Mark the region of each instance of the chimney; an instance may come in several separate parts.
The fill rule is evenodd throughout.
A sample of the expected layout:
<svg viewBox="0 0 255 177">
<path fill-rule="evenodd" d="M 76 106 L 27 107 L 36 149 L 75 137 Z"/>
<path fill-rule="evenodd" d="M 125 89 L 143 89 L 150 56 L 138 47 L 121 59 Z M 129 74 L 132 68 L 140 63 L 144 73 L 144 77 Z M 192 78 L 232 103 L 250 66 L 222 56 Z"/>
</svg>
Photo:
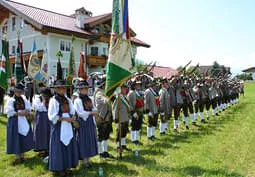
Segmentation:
<svg viewBox="0 0 255 177">
<path fill-rule="evenodd" d="M 85 21 L 87 18 L 91 18 L 92 16 L 92 12 L 88 11 L 83 7 L 81 8 L 80 8 L 76 10 L 75 9 L 76 24 L 75 22 L 76 26 L 77 27 L 82 29 L 86 28 L 84 27 Z"/>
</svg>

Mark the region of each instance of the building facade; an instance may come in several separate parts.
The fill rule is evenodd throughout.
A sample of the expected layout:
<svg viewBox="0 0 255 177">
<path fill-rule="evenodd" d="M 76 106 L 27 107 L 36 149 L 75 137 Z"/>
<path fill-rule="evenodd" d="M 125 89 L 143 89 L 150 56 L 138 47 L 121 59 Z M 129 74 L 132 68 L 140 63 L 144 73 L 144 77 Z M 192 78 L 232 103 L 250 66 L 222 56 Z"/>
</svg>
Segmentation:
<svg viewBox="0 0 255 177">
<path fill-rule="evenodd" d="M 4 0 L 0 2 L 0 37 L 3 38 L 4 33 L 7 33 L 7 37 L 9 42 L 9 47 L 10 61 L 13 67 L 14 66 L 15 60 L 15 56 L 17 47 L 18 35 L 23 44 L 23 55 L 26 63 L 28 63 L 33 43 L 35 41 L 39 59 L 42 59 L 43 52 L 46 54 L 48 61 L 48 76 L 52 75 L 56 76 L 57 57 L 56 55 L 58 51 L 62 51 L 63 57 L 61 59 L 61 63 L 63 70 L 64 77 L 66 76 L 70 54 L 71 47 L 73 44 L 74 50 L 74 54 L 76 69 L 77 70 L 80 60 L 80 52 L 84 52 L 86 57 L 85 62 L 85 66 L 87 73 L 96 72 L 102 72 L 106 66 L 108 55 L 111 27 L 111 23 L 112 17 L 111 13 L 101 15 L 93 17 L 92 12 L 88 11 L 84 8 L 77 9 L 73 15 L 65 15 L 12 1 Z M 136 33 L 131 28 L 131 39 L 133 55 L 134 59 L 137 52 L 137 47 L 141 46 L 149 48 L 151 46 L 136 38 L 135 39 Z M 74 42 L 72 43 L 72 39 L 73 35 L 75 38 Z M 0 52 L 1 54 L 2 47 L 0 43 Z"/>
</svg>

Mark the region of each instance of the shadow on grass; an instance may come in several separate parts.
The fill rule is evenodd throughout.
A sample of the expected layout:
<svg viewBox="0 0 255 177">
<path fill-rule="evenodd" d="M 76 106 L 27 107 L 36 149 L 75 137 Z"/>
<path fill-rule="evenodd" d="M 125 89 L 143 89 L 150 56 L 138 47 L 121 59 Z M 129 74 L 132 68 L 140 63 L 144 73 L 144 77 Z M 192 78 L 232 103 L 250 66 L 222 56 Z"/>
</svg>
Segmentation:
<svg viewBox="0 0 255 177">
<path fill-rule="evenodd" d="M 189 167 L 179 168 L 171 168 L 170 171 L 173 171 L 179 174 L 181 174 L 185 176 L 195 176 L 193 177 L 200 176 L 205 176 L 203 175 L 210 176 L 223 176 L 240 177 L 245 177 L 244 175 L 234 172 L 228 172 L 228 170 L 222 169 L 213 170 L 209 169 L 204 169 L 198 166 L 187 166 Z"/>
<path fill-rule="evenodd" d="M 99 176 L 98 173 L 98 169 L 101 167 L 103 170 L 103 175 L 104 177 L 113 176 L 137 176 L 138 174 L 138 172 L 132 169 L 130 169 L 125 165 L 120 162 L 112 163 L 103 162 L 101 163 L 93 163 L 91 168 L 88 169 L 81 166 L 77 167 L 78 168 L 73 171 L 73 176 L 81 177 L 86 176 Z"/>
<path fill-rule="evenodd" d="M 1 117 L 0 120 L 0 124 L 7 125 L 7 118 L 5 117 Z"/>
<path fill-rule="evenodd" d="M 45 170 L 48 170 L 48 165 L 43 162 L 43 159 L 42 159 L 36 155 L 32 157 L 26 157 L 26 159 L 25 163 L 23 163 L 24 166 L 28 168 L 33 169 L 39 166 L 43 167 Z"/>
</svg>

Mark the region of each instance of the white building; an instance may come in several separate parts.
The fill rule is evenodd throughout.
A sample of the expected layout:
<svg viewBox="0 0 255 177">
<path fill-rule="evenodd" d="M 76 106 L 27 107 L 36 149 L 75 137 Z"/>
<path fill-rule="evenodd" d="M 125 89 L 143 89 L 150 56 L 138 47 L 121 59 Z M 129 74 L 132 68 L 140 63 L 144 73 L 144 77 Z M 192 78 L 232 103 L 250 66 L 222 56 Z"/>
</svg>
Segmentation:
<svg viewBox="0 0 255 177">
<path fill-rule="evenodd" d="M 104 70 L 107 62 L 109 41 L 110 41 L 111 23 L 112 17 L 111 13 L 101 15 L 93 17 L 91 12 L 83 8 L 77 9 L 73 15 L 65 15 L 16 2 L 7 0 L 0 0 L 0 38 L 6 30 L 9 42 L 9 47 L 10 61 L 13 65 L 15 62 L 15 54 L 17 45 L 18 31 L 23 45 L 23 52 L 26 63 L 28 62 L 33 42 L 35 39 L 39 58 L 42 58 L 43 51 L 47 51 L 48 62 L 49 68 L 48 75 L 56 75 L 57 53 L 59 51 L 63 52 L 63 57 L 61 60 L 64 76 L 65 76 L 67 71 L 70 53 L 72 34 L 76 39 L 73 44 L 76 68 L 77 70 L 80 59 L 80 51 L 85 52 L 86 57 L 85 66 L 87 73 Z M 142 41 L 135 38 L 136 34 L 131 28 L 131 39 L 134 55 L 136 55 L 137 47 L 141 46 L 149 48 L 151 46 Z M 1 52 L 2 48 L 0 43 L 0 54 Z"/>
</svg>

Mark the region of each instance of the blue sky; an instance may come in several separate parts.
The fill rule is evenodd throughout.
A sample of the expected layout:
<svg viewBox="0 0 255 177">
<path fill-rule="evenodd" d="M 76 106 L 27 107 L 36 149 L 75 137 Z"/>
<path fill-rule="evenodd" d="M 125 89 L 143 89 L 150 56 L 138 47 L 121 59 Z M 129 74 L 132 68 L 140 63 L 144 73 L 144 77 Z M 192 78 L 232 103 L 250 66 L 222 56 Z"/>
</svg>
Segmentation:
<svg viewBox="0 0 255 177">
<path fill-rule="evenodd" d="M 139 48 L 137 58 L 144 60 L 148 62 L 153 61 L 158 61 L 158 65 L 165 66 L 169 66 L 175 68 L 186 63 L 191 59 L 193 66 L 199 62 L 202 65 L 209 65 L 216 61 L 221 64 L 231 67 L 233 73 L 241 73 L 241 70 L 250 67 L 255 66 L 255 25 L 254 21 L 255 17 L 255 1 L 249 0 L 129 0 L 130 21 L 130 25 L 138 35 L 137 38 L 143 40 L 151 45 L 151 48 Z M 92 11 L 95 15 L 111 12 L 112 4 L 112 0 L 78 0 L 72 1 L 54 0 L 45 0 L 41 1 L 35 0 L 15 0 L 23 3 L 66 14 L 72 14 L 74 10 L 83 6 L 88 10 Z"/>
</svg>

